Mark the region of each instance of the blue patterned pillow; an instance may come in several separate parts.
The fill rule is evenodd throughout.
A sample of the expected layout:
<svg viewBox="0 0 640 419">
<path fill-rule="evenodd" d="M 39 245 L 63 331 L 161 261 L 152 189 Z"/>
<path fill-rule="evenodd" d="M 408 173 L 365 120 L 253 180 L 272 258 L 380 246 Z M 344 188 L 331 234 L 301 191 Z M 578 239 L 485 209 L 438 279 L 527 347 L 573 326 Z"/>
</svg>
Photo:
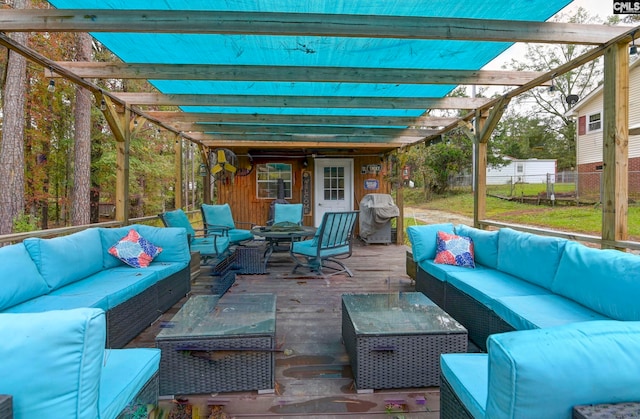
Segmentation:
<svg viewBox="0 0 640 419">
<path fill-rule="evenodd" d="M 446 264 L 465 267 L 475 268 L 474 257 L 474 247 L 472 239 L 469 237 L 446 233 L 442 231 L 438 231 L 436 237 L 437 244 L 436 255 L 434 262 L 440 264 Z"/>
<path fill-rule="evenodd" d="M 120 240 L 108 250 L 110 254 L 127 264 L 135 268 L 141 268 L 148 267 L 154 258 L 162 251 L 161 247 L 156 246 L 145 239 L 135 230 L 131 229 L 127 235 Z"/>
</svg>

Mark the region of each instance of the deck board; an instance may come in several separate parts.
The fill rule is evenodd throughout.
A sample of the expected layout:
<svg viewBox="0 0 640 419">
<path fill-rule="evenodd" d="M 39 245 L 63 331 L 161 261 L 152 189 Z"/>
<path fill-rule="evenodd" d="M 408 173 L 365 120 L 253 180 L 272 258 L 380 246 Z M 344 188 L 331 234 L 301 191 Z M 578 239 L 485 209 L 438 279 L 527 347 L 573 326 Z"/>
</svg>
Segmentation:
<svg viewBox="0 0 640 419">
<path fill-rule="evenodd" d="M 351 367 L 341 339 L 341 296 L 345 293 L 360 293 L 405 292 L 414 291 L 414 284 L 405 271 L 406 247 L 393 245 L 365 245 L 359 242 L 354 246 L 354 255 L 346 262 L 355 275 L 352 279 L 343 274 L 325 278 L 310 275 L 303 269 L 291 275 L 292 262 L 287 253 L 273 255 L 266 275 L 238 275 L 235 284 L 229 289 L 228 294 L 254 293 L 272 293 L 277 296 L 276 329 L 277 352 L 276 357 L 276 388 L 274 394 L 260 394 L 256 391 L 198 395 L 175 395 L 187 399 L 198 408 L 201 418 L 205 418 L 206 405 L 219 405 L 228 418 L 300 417 L 309 418 L 355 418 L 394 417 L 384 409 L 389 400 L 402 401 L 408 406 L 408 411 L 402 414 L 404 418 L 417 418 L 434 419 L 439 417 L 439 389 L 435 387 L 412 389 L 377 390 L 370 394 L 358 393 L 354 387 Z M 187 299 L 185 297 L 130 343 L 127 347 L 155 347 L 155 337 L 165 322 L 169 321 Z M 209 268 L 203 265 L 200 274 L 192 282 L 192 294 L 208 294 Z M 166 410 L 171 406 L 171 401 L 163 400 L 160 407 Z"/>
</svg>

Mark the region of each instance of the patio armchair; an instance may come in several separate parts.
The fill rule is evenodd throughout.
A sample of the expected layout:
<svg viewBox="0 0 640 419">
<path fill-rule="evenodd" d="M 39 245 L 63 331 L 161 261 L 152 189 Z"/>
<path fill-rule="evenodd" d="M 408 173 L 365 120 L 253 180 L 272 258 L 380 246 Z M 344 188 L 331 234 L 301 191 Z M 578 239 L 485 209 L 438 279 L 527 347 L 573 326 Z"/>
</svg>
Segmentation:
<svg viewBox="0 0 640 419">
<path fill-rule="evenodd" d="M 165 227 L 183 227 L 187 232 L 189 242 L 190 250 L 200 252 L 201 257 L 205 263 L 211 258 L 219 258 L 228 252 L 230 241 L 228 234 L 228 229 L 220 228 L 215 231 L 204 229 L 194 229 L 185 212 L 181 208 L 176 210 L 164 212 L 158 215 Z"/>
<path fill-rule="evenodd" d="M 293 224 L 302 225 L 303 217 L 303 204 L 293 204 L 275 203 L 273 209 L 273 218 L 267 221 L 267 225 L 269 226 L 281 223 L 289 223 Z"/>
<path fill-rule="evenodd" d="M 250 230 L 255 224 L 248 222 L 236 222 L 233 217 L 230 205 L 225 203 L 220 205 L 202 204 L 201 207 L 202 218 L 205 230 L 209 234 L 219 234 L 223 233 L 228 236 L 230 244 L 238 244 L 255 239 Z M 249 229 L 238 228 L 238 225 L 246 225 Z"/>
<path fill-rule="evenodd" d="M 352 278 L 353 274 L 340 259 L 345 259 L 351 257 L 354 228 L 357 216 L 359 211 L 348 211 L 344 212 L 325 212 L 320 226 L 312 239 L 292 243 L 290 253 L 295 263 L 292 273 L 302 266 L 323 275 L 323 268 L 332 269 L 332 275 L 344 272 Z"/>
</svg>

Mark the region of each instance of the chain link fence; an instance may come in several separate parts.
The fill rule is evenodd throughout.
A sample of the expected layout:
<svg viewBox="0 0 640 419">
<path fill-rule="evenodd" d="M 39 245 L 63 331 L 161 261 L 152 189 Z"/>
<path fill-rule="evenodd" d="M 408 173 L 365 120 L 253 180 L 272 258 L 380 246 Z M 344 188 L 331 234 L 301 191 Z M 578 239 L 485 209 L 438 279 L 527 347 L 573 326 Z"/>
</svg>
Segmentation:
<svg viewBox="0 0 640 419">
<path fill-rule="evenodd" d="M 538 200 L 570 201 L 582 204 L 594 204 L 602 202 L 603 180 L 603 175 L 602 171 L 590 172 L 579 172 L 564 171 L 553 174 L 540 174 L 529 176 L 524 175 L 518 176 L 487 176 L 487 194 L 497 196 L 509 198 L 534 198 Z M 633 171 L 628 173 L 628 194 L 630 203 L 640 202 L 640 171 Z M 458 175 L 450 178 L 449 187 L 457 189 L 472 189 L 473 179 L 472 175 Z"/>
</svg>

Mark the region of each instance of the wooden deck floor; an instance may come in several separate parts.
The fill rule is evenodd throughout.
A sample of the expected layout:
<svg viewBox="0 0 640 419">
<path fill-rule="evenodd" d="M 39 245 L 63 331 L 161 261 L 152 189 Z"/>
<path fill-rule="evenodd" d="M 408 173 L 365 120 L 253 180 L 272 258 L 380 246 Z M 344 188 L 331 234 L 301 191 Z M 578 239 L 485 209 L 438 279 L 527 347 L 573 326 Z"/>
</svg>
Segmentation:
<svg viewBox="0 0 640 419">
<path fill-rule="evenodd" d="M 354 387 L 349 361 L 341 339 L 341 295 L 345 293 L 414 291 L 414 284 L 405 272 L 406 247 L 393 245 L 364 245 L 357 241 L 353 256 L 346 262 L 355 275 L 352 279 L 343 274 L 325 278 L 307 275 L 302 269 L 300 274 L 291 274 L 292 263 L 288 253 L 274 254 L 269 265 L 269 275 L 239 275 L 228 293 L 274 293 L 277 297 L 276 332 L 278 348 L 287 351 L 276 354 L 276 388 L 274 394 L 260 394 L 256 391 L 197 395 L 178 395 L 194 406 L 194 418 L 258 418 L 271 417 L 286 418 L 293 417 L 316 418 L 366 418 L 385 417 L 434 419 L 439 417 L 439 391 L 438 387 L 395 390 L 378 390 L 369 394 L 358 393 Z M 183 299 L 131 343 L 128 347 L 155 347 L 155 339 L 162 321 L 170 320 L 187 299 Z M 203 265 L 200 275 L 192 282 L 192 294 L 208 293 L 209 269 Z M 386 407 L 390 400 L 403 404 L 408 408 L 402 413 L 390 413 Z M 172 400 L 161 400 L 161 408 L 166 419 Z M 219 415 L 207 416 L 211 405 L 218 405 Z"/>
</svg>

